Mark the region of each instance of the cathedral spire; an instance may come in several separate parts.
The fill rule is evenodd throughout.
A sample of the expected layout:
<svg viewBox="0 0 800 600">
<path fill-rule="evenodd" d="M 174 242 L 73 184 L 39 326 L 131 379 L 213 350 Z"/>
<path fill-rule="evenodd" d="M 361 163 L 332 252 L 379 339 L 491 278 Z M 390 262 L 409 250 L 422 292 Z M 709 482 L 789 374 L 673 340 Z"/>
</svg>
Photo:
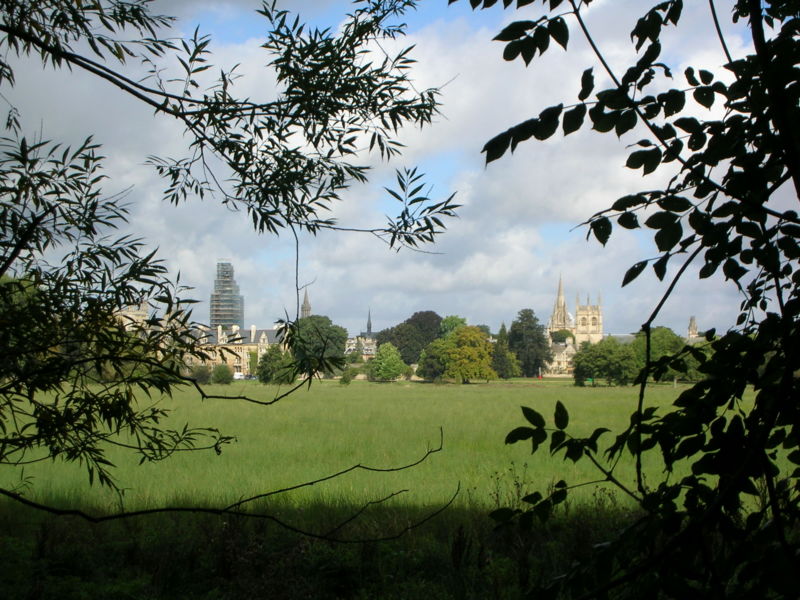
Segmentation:
<svg viewBox="0 0 800 600">
<path fill-rule="evenodd" d="M 550 322 L 550 330 L 555 331 L 563 329 L 568 329 L 571 325 L 568 312 L 563 290 L 563 284 L 561 276 L 559 277 L 557 296 Z"/>
<path fill-rule="evenodd" d="M 304 300 L 302 304 L 301 311 L 301 317 L 304 318 L 311 316 L 311 307 L 309 299 L 307 289 L 304 292 Z"/>
<path fill-rule="evenodd" d="M 366 333 L 371 335 L 372 331 L 371 314 L 371 309 L 368 309 L 368 316 Z"/>
</svg>

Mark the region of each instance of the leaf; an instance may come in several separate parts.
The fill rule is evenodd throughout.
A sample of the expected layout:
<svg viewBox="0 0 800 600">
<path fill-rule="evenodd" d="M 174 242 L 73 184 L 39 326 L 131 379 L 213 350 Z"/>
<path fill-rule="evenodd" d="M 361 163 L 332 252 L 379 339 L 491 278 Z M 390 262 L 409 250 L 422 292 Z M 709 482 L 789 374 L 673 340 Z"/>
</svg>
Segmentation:
<svg viewBox="0 0 800 600">
<path fill-rule="evenodd" d="M 659 251 L 665 252 L 671 250 L 681 239 L 683 231 L 680 222 L 674 222 L 674 223 L 665 227 L 660 229 L 655 235 L 655 241 Z"/>
<path fill-rule="evenodd" d="M 634 280 L 639 276 L 646 266 L 648 261 L 647 260 L 638 262 L 628 269 L 623 278 L 622 287 L 624 287 Z"/>
<path fill-rule="evenodd" d="M 529 427 L 518 427 L 508 433 L 505 439 L 505 444 L 511 444 L 529 439 L 533 436 L 533 429 Z"/>
<path fill-rule="evenodd" d="M 511 134 L 507 131 L 498 135 L 487 142 L 481 151 L 486 153 L 486 162 L 487 164 L 501 157 L 505 153 L 509 146 L 511 141 Z"/>
<path fill-rule="evenodd" d="M 517 58 L 522 50 L 522 43 L 518 40 L 510 42 L 506 45 L 503 52 L 503 56 L 504 60 L 508 61 L 512 61 Z"/>
<path fill-rule="evenodd" d="M 558 104 L 558 105 L 546 108 L 540 114 L 538 118 L 538 125 L 534 131 L 534 136 L 539 140 L 545 140 L 552 136 L 558 128 L 559 122 L 559 118 L 563 108 L 563 104 Z"/>
<path fill-rule="evenodd" d="M 653 269 L 656 275 L 659 280 L 663 280 L 666 273 L 666 267 L 670 258 L 670 254 L 666 254 L 659 258 L 653 265 Z"/>
<path fill-rule="evenodd" d="M 533 28 L 538 24 L 534 21 L 527 20 L 523 21 L 519 21 L 513 22 L 504 28 L 498 35 L 492 39 L 496 41 L 510 41 L 515 40 L 523 36 L 529 30 Z"/>
<path fill-rule="evenodd" d="M 694 90 L 693 95 L 694 98 L 698 103 L 707 108 L 710 108 L 714 104 L 715 96 L 713 89 L 709 87 L 699 87 Z"/>
<path fill-rule="evenodd" d="M 612 231 L 612 225 L 610 221 L 607 217 L 601 217 L 592 221 L 590 226 L 592 231 L 599 242 L 603 245 L 607 243 Z"/>
<path fill-rule="evenodd" d="M 629 168 L 634 169 L 643 168 L 643 175 L 646 175 L 654 171 L 660 163 L 662 154 L 660 148 L 647 148 L 649 149 L 640 150 L 633 152 L 628 158 L 626 165 Z"/>
<path fill-rule="evenodd" d="M 625 212 L 620 215 L 617 220 L 618 224 L 624 228 L 629 229 L 635 229 L 640 227 L 636 213 L 629 212 Z"/>
<path fill-rule="evenodd" d="M 569 30 L 565 21 L 562 17 L 558 17 L 550 21 L 547 27 L 549 35 L 561 46 L 563 47 L 566 51 L 569 37 Z"/>
<path fill-rule="evenodd" d="M 555 426 L 560 430 L 564 430 L 568 425 L 569 421 L 569 417 L 568 412 L 566 408 L 561 401 L 557 401 L 556 404 L 554 418 Z"/>
<path fill-rule="evenodd" d="M 683 196 L 669 195 L 658 200 L 658 206 L 667 211 L 674 212 L 683 212 L 693 207 L 693 205 L 691 201 Z"/>
<path fill-rule="evenodd" d="M 537 428 L 544 428 L 546 424 L 544 417 L 540 413 L 533 409 L 525 406 L 520 406 L 523 414 L 527 421 Z"/>
<path fill-rule="evenodd" d="M 595 85 L 593 73 L 593 68 L 587 68 L 583 73 L 581 79 L 581 89 L 578 97 L 580 101 L 585 101 L 589 96 L 593 90 Z"/>
<path fill-rule="evenodd" d="M 674 125 L 685 131 L 690 134 L 702 131 L 702 126 L 696 118 L 692 117 L 682 117 L 674 120 Z"/>
<path fill-rule="evenodd" d="M 615 128 L 616 135 L 619 137 L 626 132 L 634 128 L 637 122 L 637 115 L 634 109 L 629 109 L 621 112 L 620 116 L 616 123 Z"/>
<path fill-rule="evenodd" d="M 697 79 L 694 73 L 694 69 L 688 66 L 684 73 L 687 80 L 690 85 L 695 87 L 701 84 Z"/>
<path fill-rule="evenodd" d="M 565 112 L 562 121 L 564 135 L 567 135 L 580 129 L 584 121 L 587 110 L 586 104 L 578 104 L 573 108 Z"/>
<path fill-rule="evenodd" d="M 557 430 L 551 434 L 551 438 L 550 449 L 551 454 L 557 451 L 566 438 L 566 433 L 561 430 Z"/>
<path fill-rule="evenodd" d="M 663 211 L 659 211 L 651 215 L 645 222 L 646 226 L 652 229 L 659 229 L 670 226 L 675 223 L 678 217 L 673 213 Z"/>
</svg>

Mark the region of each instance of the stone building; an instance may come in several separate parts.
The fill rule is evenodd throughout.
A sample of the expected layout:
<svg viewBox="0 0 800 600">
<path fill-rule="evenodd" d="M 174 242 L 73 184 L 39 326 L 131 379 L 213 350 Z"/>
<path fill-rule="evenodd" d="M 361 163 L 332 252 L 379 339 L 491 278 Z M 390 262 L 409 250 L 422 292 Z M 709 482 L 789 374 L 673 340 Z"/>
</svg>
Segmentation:
<svg viewBox="0 0 800 600">
<path fill-rule="evenodd" d="M 364 361 L 371 359 L 375 356 L 377 349 L 377 344 L 375 335 L 372 330 L 371 315 L 371 310 L 369 310 L 366 328 L 366 331 L 361 331 L 359 335 L 348 339 L 346 343 L 345 350 L 346 355 L 352 354 L 358 347 L 359 342 L 362 350 L 361 359 Z"/>
<path fill-rule="evenodd" d="M 235 324 L 229 331 L 218 324 L 217 329 L 202 328 L 196 332 L 203 350 L 209 357 L 203 361 L 191 361 L 186 365 L 190 368 L 198 364 L 202 364 L 212 369 L 219 364 L 227 364 L 234 373 L 242 377 L 254 376 L 255 372 L 251 360 L 257 365 L 258 361 L 271 345 L 281 343 L 276 329 L 259 329 L 253 324 L 249 330 L 242 330 Z"/>
<path fill-rule="evenodd" d="M 552 343 L 551 348 L 553 359 L 548 368 L 548 372 L 552 374 L 568 374 L 572 372 L 573 365 L 572 360 L 573 356 L 584 342 L 596 343 L 603 339 L 603 325 L 602 304 L 599 296 L 596 304 L 592 304 L 587 294 L 586 304 L 581 304 L 579 298 L 576 294 L 575 312 L 574 316 L 569 313 L 564 293 L 562 280 L 560 276 L 558 286 L 557 295 L 547 329 L 548 337 L 559 331 L 566 331 L 569 335 L 564 343 Z"/>
</svg>

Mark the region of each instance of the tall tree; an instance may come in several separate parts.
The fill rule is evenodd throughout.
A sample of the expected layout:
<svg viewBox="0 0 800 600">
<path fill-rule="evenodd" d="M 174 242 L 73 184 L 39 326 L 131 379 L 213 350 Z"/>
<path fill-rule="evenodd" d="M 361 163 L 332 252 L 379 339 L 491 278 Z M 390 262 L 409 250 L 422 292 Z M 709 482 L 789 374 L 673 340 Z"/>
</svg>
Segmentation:
<svg viewBox="0 0 800 600">
<path fill-rule="evenodd" d="M 392 381 L 398 378 L 404 374 L 408 367 L 403 361 L 397 348 L 389 342 L 379 345 L 375 358 L 368 363 L 368 373 L 370 380 L 377 381 Z"/>
<path fill-rule="evenodd" d="M 345 363 L 344 354 L 347 338 L 347 332 L 343 327 L 333 324 L 329 317 L 320 315 L 312 315 L 298 320 L 296 329 L 291 346 L 291 351 L 297 363 L 296 370 L 302 373 L 314 373 L 319 372 L 329 375 L 343 368 Z"/>
<path fill-rule="evenodd" d="M 530 377 L 539 375 L 541 371 L 545 370 L 546 366 L 552 359 L 551 353 L 544 326 L 540 324 L 532 309 L 522 309 L 512 323 L 508 335 L 509 348 L 513 351 L 519 361 L 523 376 Z"/>
<path fill-rule="evenodd" d="M 497 373 L 491 368 L 492 350 L 492 345 L 483 331 L 473 326 L 462 326 L 452 332 L 448 337 L 452 341 L 452 345 L 446 355 L 446 362 L 445 377 L 452 379 L 459 383 L 469 383 L 475 381 L 489 381 L 497 378 Z"/>
<path fill-rule="evenodd" d="M 492 351 L 492 367 L 501 379 L 507 379 L 520 376 L 522 372 L 519 362 L 514 354 L 510 349 L 508 343 L 508 335 L 505 323 L 502 324 Z"/>
<path fill-rule="evenodd" d="M 386 343 L 392 343 L 400 352 L 404 362 L 408 364 L 414 364 L 418 363 L 422 350 L 439 335 L 439 327 L 442 320 L 440 316 L 432 311 L 421 311 L 415 313 L 410 317 L 396 326 L 383 330 L 377 334 L 376 340 L 379 345 Z"/>
<path fill-rule="evenodd" d="M 684 4 L 681 0 L 644 3 L 630 37 L 635 55 L 627 62 L 616 44 L 613 62 L 601 51 L 586 17 L 590 1 L 552 0 L 540 3 L 539 13 L 510 23 L 495 37 L 505 45 L 504 58 L 528 62 L 557 45 L 566 48 L 574 32 L 585 38 L 603 73 L 599 78 L 593 66 L 576 76 L 577 99 L 551 106 L 488 141 L 484 148 L 489 163 L 529 139 L 550 139 L 561 128 L 566 136 L 589 124 L 596 132 L 633 133 L 625 166 L 646 175 L 660 169 L 658 182 L 639 193 L 628 193 L 586 221 L 591 233 L 605 246 L 616 227 L 647 230 L 652 234 L 659 254 L 632 264 L 621 281 L 626 286 L 651 267 L 654 275 L 669 282 L 643 326 L 646 359 L 637 404 L 626 428 L 599 452 L 600 427 L 588 438 L 568 435 L 569 416 L 565 406 L 557 404 L 552 427 L 533 409 L 525 408 L 528 425 L 512 431 L 506 441 L 533 440 L 534 451 L 545 445 L 575 461 L 588 458 L 603 482 L 613 482 L 641 508 L 636 523 L 573 569 L 530 592 L 532 596 L 560 597 L 775 598 L 796 596 L 795 571 L 800 542 L 795 533 L 800 517 L 797 470 L 800 465 L 800 381 L 797 377 L 800 340 L 800 220 L 796 206 L 800 199 L 800 40 L 797 0 L 732 0 L 721 15 L 714 1 Z M 652 364 L 652 326 L 680 280 L 695 271 L 701 279 L 719 273 L 739 293 L 737 323 L 721 336 L 706 332 L 712 351 L 708 356 L 694 346 L 681 351 L 697 359 L 705 379 L 680 394 L 669 411 L 658 411 L 646 402 L 648 374 L 663 367 L 686 368 L 682 355 Z M 569 494 L 570 484 L 561 481 L 551 493 L 532 494 L 522 524 L 537 515 L 543 517 Z M 700 30 L 712 35 L 699 58 L 709 63 L 681 65 L 680 44 Z M 664 477 L 644 477 L 643 465 L 654 460 L 664 463 Z M 634 483 L 618 479 L 617 465 L 634 464 Z M 593 19 L 615 3 L 591 3 Z M 472 7 L 496 5 L 496 0 L 475 0 Z M 730 44 L 724 32 L 735 30 L 738 43 Z M 743 400 L 746 390 L 754 390 L 754 400 Z M 672 476 L 679 462 L 681 477 Z M 606 87 L 595 92 L 596 81 Z"/>
<path fill-rule="evenodd" d="M 415 1 L 377 0 L 359 5 L 336 31 L 311 29 L 266 1 L 259 12 L 267 35 L 263 44 L 281 92 L 263 103 L 236 96 L 236 73 L 221 71 L 214 81 L 209 38 L 198 34 L 183 40 L 170 27 L 174 19 L 154 12 L 155 2 L 118 0 L 37 2 L 10 0 L 0 3 L 0 95 L 7 103 L 19 69 L 34 73 L 38 62 L 45 77 L 53 69 L 80 70 L 153 110 L 155 128 L 163 119 L 177 121 L 184 129 L 187 148 L 174 158 L 151 157 L 148 161 L 165 182 L 164 200 L 175 203 L 194 198 L 215 198 L 228 207 L 243 211 L 258 232 L 276 233 L 284 227 L 312 232 L 337 226 L 326 212 L 347 186 L 367 180 L 361 148 L 369 147 L 385 158 L 398 154 L 397 131 L 405 124 L 425 125 L 437 111 L 436 90 L 415 91 L 408 73 L 413 60 L 406 48 L 376 61 L 367 49 L 403 33 L 396 20 Z M 230 439 L 211 428 L 169 429 L 165 404 L 135 401 L 141 390 L 159 399 L 189 380 L 184 365 L 208 359 L 181 286 L 169 278 L 165 265 L 134 235 L 116 235 L 128 214 L 120 196 L 103 190 L 103 150 L 89 138 L 71 148 L 45 139 L 36 116 L 36 130 L 24 133 L 25 106 L 11 106 L 2 122 L 6 132 L 0 139 L 0 418 L 0 465 L 19 465 L 44 455 L 85 465 L 90 478 L 114 486 L 106 449 L 128 448 L 145 460 L 162 460 L 177 449 L 204 448 L 217 450 Z M 418 192 L 420 175 L 413 169 L 398 172 L 398 190 L 389 191 L 401 213 L 386 226 L 372 230 L 396 247 L 430 242 L 441 229 L 441 216 L 454 214 L 452 198 L 434 204 Z M 295 350 L 304 355 L 306 376 L 313 376 L 314 358 L 308 354 L 311 343 L 293 328 L 286 341 L 303 341 Z M 142 321 L 124 318 L 125 308 L 146 304 L 149 316 Z M 112 383 L 95 385 L 104 370 L 122 375 Z M 138 64 L 150 70 L 143 81 Z M 318 367 L 331 361 L 316 356 Z M 71 118 L 62 105 L 61 119 Z M 324 345 L 331 353 L 338 342 Z"/>
<path fill-rule="evenodd" d="M 608 337 L 595 344 L 584 343 L 573 358 L 574 369 L 573 374 L 576 385 L 583 386 L 587 380 L 591 380 L 592 385 L 596 385 L 598 380 L 603 379 L 610 385 L 626 385 L 632 382 L 639 371 L 640 365 L 637 360 L 635 350 L 631 344 L 623 344 L 613 337 Z"/>
</svg>

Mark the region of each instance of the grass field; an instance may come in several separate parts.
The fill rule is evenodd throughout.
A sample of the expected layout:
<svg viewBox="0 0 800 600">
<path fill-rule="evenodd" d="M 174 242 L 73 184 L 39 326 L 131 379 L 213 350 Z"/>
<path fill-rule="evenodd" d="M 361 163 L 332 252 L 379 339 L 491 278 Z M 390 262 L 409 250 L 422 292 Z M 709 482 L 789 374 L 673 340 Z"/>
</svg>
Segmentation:
<svg viewBox="0 0 800 600">
<path fill-rule="evenodd" d="M 244 497 L 320 478 L 359 463 L 384 469 L 413 462 L 439 444 L 440 428 L 444 433 L 444 449 L 412 469 L 391 473 L 356 472 L 310 487 L 273 497 L 266 505 L 253 506 L 305 531 L 326 533 L 370 502 L 401 490 L 409 490 L 367 510 L 335 534 L 343 538 L 376 539 L 405 529 L 448 501 L 460 484 L 461 492 L 447 511 L 391 542 L 337 545 L 294 534 L 268 520 L 188 514 L 162 514 L 94 525 L 78 518 L 50 516 L 7 500 L 0 502 L 0 597 L 49 599 L 122 598 L 148 599 L 351 598 L 413 599 L 458 598 L 524 598 L 529 583 L 547 581 L 631 522 L 635 514 L 620 495 L 589 486 L 577 490 L 551 520 L 522 535 L 497 532 L 487 514 L 497 506 L 513 506 L 526 493 L 563 479 L 572 484 L 597 478 L 583 461 L 575 465 L 542 451 L 532 456 L 527 444 L 503 445 L 506 433 L 524 423 L 519 405 L 531 406 L 550 419 L 557 399 L 570 411 L 570 430 L 581 436 L 602 425 L 618 431 L 626 425 L 637 400 L 635 388 L 575 388 L 569 380 L 517 381 L 460 386 L 402 382 L 390 384 L 319 382 L 267 408 L 229 399 L 202 401 L 188 391 L 168 400 L 174 425 L 214 426 L 238 439 L 221 453 L 185 453 L 163 462 L 138 466 L 134 457 L 114 453 L 117 480 L 124 489 L 124 508 L 130 510 L 168 505 L 223 506 Z M 120 510 L 119 498 L 107 490 L 91 487 L 81 466 L 47 462 L 25 467 L 24 476 L 31 483 L 24 495 L 40 502 L 99 513 Z M 251 381 L 208 389 L 212 393 L 269 399 L 277 390 Z M 666 408 L 681 388 L 653 386 L 647 402 Z M 22 470 L 8 468 L 0 474 L 0 486 L 18 485 Z M 631 479 L 631 465 L 622 463 L 616 475 Z M 661 470 L 657 463 L 644 466 L 652 478 Z"/>
<path fill-rule="evenodd" d="M 561 400 L 571 413 L 570 430 L 580 436 L 602 425 L 618 431 L 624 427 L 636 403 L 636 388 L 576 388 L 567 380 L 520 380 L 511 382 L 457 386 L 405 382 L 388 384 L 355 382 L 346 387 L 332 381 L 320 381 L 267 408 L 236 400 L 201 400 L 189 389 L 164 402 L 173 410 L 172 423 L 215 427 L 237 439 L 218 456 L 214 452 L 184 453 L 159 463 L 138 464 L 136 458 L 119 451 L 111 453 L 127 510 L 179 503 L 223 505 L 241 498 L 323 477 L 358 463 L 381 468 L 397 467 L 414 461 L 440 442 L 440 428 L 444 436 L 444 449 L 413 469 L 394 473 L 357 472 L 282 496 L 280 502 L 300 506 L 309 502 L 330 504 L 367 502 L 399 490 L 409 490 L 391 502 L 414 506 L 434 506 L 446 502 L 460 485 L 458 504 L 471 507 L 491 508 L 518 495 L 521 488 L 542 489 L 561 478 L 572 484 L 596 477 L 585 460 L 577 465 L 541 451 L 532 457 L 527 444 L 503 445 L 505 435 L 514 427 L 524 424 L 519 405 L 531 406 L 551 418 L 556 400 Z M 27 466 L 23 472 L 33 485 L 25 494 L 32 498 L 61 505 L 84 505 L 100 511 L 118 508 L 119 497 L 89 484 L 83 467 L 56 462 Z M 211 393 L 270 399 L 277 390 L 252 381 L 208 388 Z M 681 391 L 670 386 L 655 386 L 650 392 L 648 402 L 665 406 Z M 13 485 L 21 472 L 6 468 L 1 484 Z M 645 465 L 653 473 L 660 465 Z"/>
</svg>

